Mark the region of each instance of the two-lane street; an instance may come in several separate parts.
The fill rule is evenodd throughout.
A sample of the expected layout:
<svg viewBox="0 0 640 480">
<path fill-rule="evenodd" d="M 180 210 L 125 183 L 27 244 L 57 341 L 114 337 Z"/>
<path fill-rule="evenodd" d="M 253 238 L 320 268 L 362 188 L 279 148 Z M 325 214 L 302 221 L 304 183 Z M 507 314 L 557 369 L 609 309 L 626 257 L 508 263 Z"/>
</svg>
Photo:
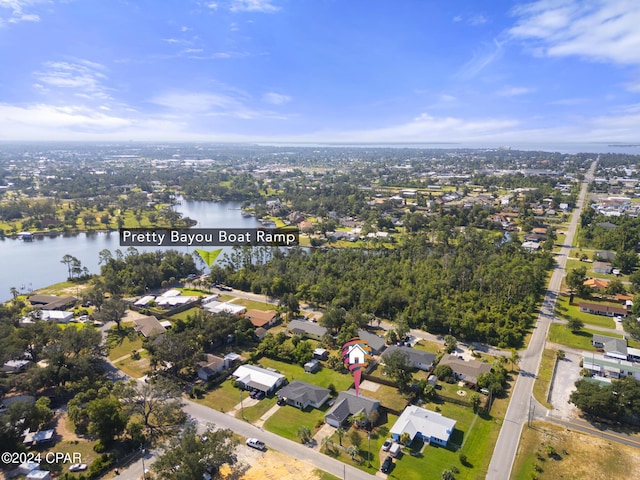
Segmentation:
<svg viewBox="0 0 640 480">
<path fill-rule="evenodd" d="M 521 354 L 520 373 L 513 388 L 509 405 L 493 454 L 488 473 L 486 478 L 492 480 L 505 480 L 509 478 L 517 450 L 523 426 L 527 422 L 534 383 L 540 364 L 549 328 L 554 316 L 554 310 L 556 299 L 560 289 L 565 270 L 566 261 L 569 255 L 581 213 L 586 204 L 588 183 L 592 180 L 598 159 L 596 159 L 592 164 L 584 179 L 578 201 L 568 229 L 565 238 L 564 244 L 560 252 L 556 257 L 557 265 L 553 272 L 529 345 Z"/>
</svg>

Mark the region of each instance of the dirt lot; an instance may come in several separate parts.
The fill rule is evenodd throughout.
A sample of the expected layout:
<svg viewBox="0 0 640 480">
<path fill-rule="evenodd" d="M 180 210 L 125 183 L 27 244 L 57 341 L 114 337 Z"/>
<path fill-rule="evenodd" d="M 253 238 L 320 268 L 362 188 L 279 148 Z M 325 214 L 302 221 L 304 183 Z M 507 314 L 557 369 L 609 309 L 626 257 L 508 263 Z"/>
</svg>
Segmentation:
<svg viewBox="0 0 640 480">
<path fill-rule="evenodd" d="M 252 465 L 242 477 L 242 480 L 319 480 L 319 478 L 314 472 L 315 467 L 305 462 L 293 458 L 279 452 L 269 450 L 266 452 L 260 452 L 253 449 L 242 447 L 238 449 L 238 461 Z"/>
<path fill-rule="evenodd" d="M 513 479 L 531 479 L 534 475 L 541 480 L 572 479 L 632 479 L 640 469 L 640 457 L 636 448 L 612 442 L 598 437 L 569 430 L 565 428 L 543 422 L 534 422 L 534 428 L 525 428 L 514 468 Z M 555 449 L 555 454 L 549 456 L 549 447 Z"/>
</svg>

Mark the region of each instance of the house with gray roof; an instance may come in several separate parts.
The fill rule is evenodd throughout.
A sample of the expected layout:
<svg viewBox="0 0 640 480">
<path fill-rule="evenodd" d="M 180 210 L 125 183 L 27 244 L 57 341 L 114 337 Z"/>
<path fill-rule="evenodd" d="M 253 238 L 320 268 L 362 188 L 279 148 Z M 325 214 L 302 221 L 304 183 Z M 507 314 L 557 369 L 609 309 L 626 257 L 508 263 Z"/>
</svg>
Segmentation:
<svg viewBox="0 0 640 480">
<path fill-rule="evenodd" d="M 306 338 L 310 338 L 318 340 L 321 340 L 322 338 L 328 331 L 326 328 L 313 322 L 298 320 L 291 320 L 288 325 L 288 329 L 292 334 L 296 334 Z"/>
<path fill-rule="evenodd" d="M 362 395 L 356 395 L 355 390 L 351 389 L 347 391 L 340 392 L 333 406 L 325 415 L 325 422 L 330 425 L 337 428 L 344 424 L 348 417 L 364 412 L 368 416 L 372 411 L 377 410 L 380 406 L 380 401 L 366 397 Z"/>
<path fill-rule="evenodd" d="M 134 330 L 139 333 L 140 333 L 146 338 L 166 332 L 166 329 L 159 321 L 155 316 L 148 316 L 134 319 Z"/>
<path fill-rule="evenodd" d="M 622 360 L 627 360 L 628 355 L 627 348 L 627 340 L 598 334 L 594 334 L 592 338 L 592 345 L 596 347 L 604 350 L 604 357 L 614 358 Z"/>
<path fill-rule="evenodd" d="M 371 347 L 373 355 L 379 355 L 386 347 L 386 343 L 385 339 L 364 329 L 358 329 L 358 337 L 363 340 Z"/>
<path fill-rule="evenodd" d="M 325 388 L 303 382 L 298 380 L 294 380 L 286 386 L 279 390 L 277 393 L 278 398 L 283 400 L 288 404 L 300 408 L 302 411 L 310 406 L 317 409 L 321 408 L 324 403 L 328 401 L 330 394 L 330 390 Z"/>
<path fill-rule="evenodd" d="M 431 370 L 436 356 L 435 354 L 416 349 L 409 347 L 391 345 L 393 346 L 388 347 L 382 356 L 382 361 L 384 364 L 384 358 L 394 352 L 399 351 L 403 353 L 408 359 L 409 364 L 414 368 L 426 371 Z"/>
<path fill-rule="evenodd" d="M 458 358 L 457 356 L 448 354 L 443 356 L 439 363 L 442 365 L 447 365 L 453 370 L 454 377 L 457 381 L 461 381 L 470 386 L 475 388 L 477 385 L 478 377 L 484 373 L 490 372 L 491 368 L 490 364 L 473 360 L 466 361 Z"/>
</svg>

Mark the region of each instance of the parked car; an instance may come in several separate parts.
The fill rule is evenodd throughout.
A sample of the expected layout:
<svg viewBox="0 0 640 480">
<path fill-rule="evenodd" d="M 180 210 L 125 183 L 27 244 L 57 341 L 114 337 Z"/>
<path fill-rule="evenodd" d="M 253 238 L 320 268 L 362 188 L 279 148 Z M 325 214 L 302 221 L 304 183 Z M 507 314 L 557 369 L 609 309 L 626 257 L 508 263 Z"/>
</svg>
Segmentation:
<svg viewBox="0 0 640 480">
<path fill-rule="evenodd" d="M 250 438 L 246 440 L 246 445 L 253 448 L 260 450 L 264 450 L 266 447 L 265 443 L 255 438 Z"/>
<path fill-rule="evenodd" d="M 388 452 L 393 443 L 392 439 L 389 438 L 383 443 L 382 450 L 386 452 L 387 450 Z"/>
<path fill-rule="evenodd" d="M 81 463 L 83 464 L 74 464 L 70 465 L 69 470 L 71 472 L 77 472 L 87 470 L 88 467 L 87 464 Z"/>
<path fill-rule="evenodd" d="M 263 391 L 257 391 L 254 397 L 255 399 L 260 400 L 266 397 L 265 393 Z"/>
<path fill-rule="evenodd" d="M 393 460 L 392 460 L 391 456 L 387 456 L 383 463 L 381 467 L 381 471 L 384 473 L 388 473 L 391 469 L 393 464 Z"/>
</svg>

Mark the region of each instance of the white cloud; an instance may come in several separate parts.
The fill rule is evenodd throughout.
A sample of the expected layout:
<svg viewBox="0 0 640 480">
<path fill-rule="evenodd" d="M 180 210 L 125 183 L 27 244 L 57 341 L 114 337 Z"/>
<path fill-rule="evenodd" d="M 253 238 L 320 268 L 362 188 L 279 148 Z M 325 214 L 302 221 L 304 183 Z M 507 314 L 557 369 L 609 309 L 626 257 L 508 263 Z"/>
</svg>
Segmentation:
<svg viewBox="0 0 640 480">
<path fill-rule="evenodd" d="M 43 66 L 43 70 L 34 73 L 37 79 L 36 87 L 41 91 L 45 91 L 53 89 L 61 90 L 69 90 L 78 95 L 87 95 L 97 99 L 105 100 L 110 98 L 108 90 L 103 84 L 107 77 L 103 72 L 105 70 L 103 66 L 97 63 L 80 59 L 73 62 L 46 62 Z"/>
<path fill-rule="evenodd" d="M 268 92 L 263 95 L 263 101 L 270 104 L 277 105 L 283 105 L 291 101 L 291 97 L 289 96 L 272 92 Z"/>
<path fill-rule="evenodd" d="M 506 87 L 498 92 L 497 93 L 498 96 L 502 96 L 509 97 L 518 96 L 534 92 L 537 90 L 535 88 L 521 87 L 516 87 L 510 86 L 512 87 Z"/>
<path fill-rule="evenodd" d="M 272 0 L 233 0 L 231 5 L 230 10 L 234 12 L 252 12 L 273 13 L 281 9 L 279 7 L 272 5 Z"/>
<path fill-rule="evenodd" d="M 468 79 L 474 77 L 491 64 L 502 56 L 503 52 L 503 42 L 497 39 L 494 39 L 493 44 L 483 46 L 482 50 L 474 52 L 472 59 L 468 62 L 458 71 L 457 76 L 459 77 Z"/>
<path fill-rule="evenodd" d="M 508 31 L 513 38 L 531 42 L 528 46 L 534 51 L 542 55 L 557 57 L 578 56 L 595 60 L 623 64 L 640 65 L 640 3 L 635 0 L 608 1 L 604 0 L 541 0 L 517 7 L 512 11 L 518 19 L 517 24 Z"/>
<path fill-rule="evenodd" d="M 217 10 L 219 6 L 217 2 L 210 2 L 206 4 L 206 7 L 213 10 Z"/>
<path fill-rule="evenodd" d="M 0 27 L 4 23 L 36 22 L 40 21 L 40 16 L 32 12 L 26 12 L 25 10 L 39 3 L 44 3 L 48 0 L 0 0 Z"/>
</svg>

